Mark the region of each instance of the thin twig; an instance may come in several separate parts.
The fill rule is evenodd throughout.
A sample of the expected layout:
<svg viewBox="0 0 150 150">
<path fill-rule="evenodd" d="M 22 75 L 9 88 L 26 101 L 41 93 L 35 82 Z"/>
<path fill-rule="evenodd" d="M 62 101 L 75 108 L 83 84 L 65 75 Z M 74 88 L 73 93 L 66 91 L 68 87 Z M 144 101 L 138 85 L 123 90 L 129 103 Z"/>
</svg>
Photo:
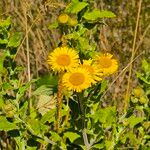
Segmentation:
<svg viewBox="0 0 150 150">
<path fill-rule="evenodd" d="M 140 0 L 139 3 L 138 12 L 137 17 L 135 30 L 133 42 L 132 49 L 132 53 L 130 62 L 133 62 L 133 60 L 135 56 L 135 49 L 136 43 L 137 35 L 139 24 L 140 15 L 142 3 L 142 0 Z M 129 99 L 130 85 L 131 76 L 132 72 L 133 63 L 130 63 L 129 69 L 129 73 L 127 85 L 127 88 L 125 96 L 125 109 L 124 110 L 126 111 L 128 107 Z"/>
</svg>

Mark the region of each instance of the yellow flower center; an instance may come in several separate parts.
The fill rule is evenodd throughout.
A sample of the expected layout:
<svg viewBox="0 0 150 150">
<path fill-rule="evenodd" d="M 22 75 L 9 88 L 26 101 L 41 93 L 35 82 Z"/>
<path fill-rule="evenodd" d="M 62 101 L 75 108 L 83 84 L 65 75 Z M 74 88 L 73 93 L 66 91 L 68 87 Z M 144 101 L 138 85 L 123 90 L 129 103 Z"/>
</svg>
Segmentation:
<svg viewBox="0 0 150 150">
<path fill-rule="evenodd" d="M 71 61 L 69 56 L 64 54 L 65 55 L 62 55 L 58 56 L 56 61 L 59 65 L 64 66 L 68 66 L 69 65 Z"/>
<path fill-rule="evenodd" d="M 99 59 L 99 65 L 104 68 L 108 68 L 111 67 L 112 63 L 111 59 L 109 58 L 103 57 Z"/>
<path fill-rule="evenodd" d="M 70 76 L 69 80 L 72 85 L 77 86 L 83 84 L 85 80 L 85 78 L 84 74 L 76 72 L 74 73 Z"/>
</svg>

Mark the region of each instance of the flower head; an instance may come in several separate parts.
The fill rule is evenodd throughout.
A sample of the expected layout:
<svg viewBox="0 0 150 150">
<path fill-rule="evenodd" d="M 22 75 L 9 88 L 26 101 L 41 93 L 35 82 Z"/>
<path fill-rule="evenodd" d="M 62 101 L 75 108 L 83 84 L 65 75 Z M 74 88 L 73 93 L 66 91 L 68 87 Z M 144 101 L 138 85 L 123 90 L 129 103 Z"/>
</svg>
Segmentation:
<svg viewBox="0 0 150 150">
<path fill-rule="evenodd" d="M 73 68 L 78 66 L 79 64 L 79 57 L 77 53 L 74 49 L 66 47 L 59 47 L 57 48 L 53 51 L 53 52 L 49 54 L 48 59 L 48 63 L 51 67 L 53 70 L 54 71 L 58 71 L 58 72 L 72 69 Z"/>
<path fill-rule="evenodd" d="M 68 20 L 68 24 L 71 26 L 76 26 L 78 22 L 77 19 L 73 18 L 71 18 Z"/>
<path fill-rule="evenodd" d="M 67 23 L 69 19 L 69 16 L 66 14 L 62 14 L 58 16 L 58 21 L 63 24 Z"/>
<path fill-rule="evenodd" d="M 82 67 L 87 69 L 92 78 L 93 81 L 91 82 L 95 84 L 97 81 L 101 81 L 102 79 L 102 75 L 103 75 L 100 69 L 98 69 L 98 67 L 94 64 L 92 59 L 88 60 L 83 60 L 83 64 L 81 65 Z"/>
<path fill-rule="evenodd" d="M 112 74 L 117 71 L 118 67 L 118 63 L 117 60 L 112 58 L 114 56 L 108 53 L 104 53 L 106 54 L 101 54 L 96 56 L 95 60 L 97 65 L 99 68 L 100 69 L 102 70 L 103 74 L 104 75 L 108 75 Z"/>
<path fill-rule="evenodd" d="M 82 90 L 86 89 L 91 86 L 91 84 L 92 80 L 90 75 L 86 69 L 81 67 L 76 68 L 73 69 L 69 72 L 65 73 L 62 79 L 63 85 L 69 89 L 67 90 L 72 90 L 77 92 L 81 92 Z"/>
</svg>

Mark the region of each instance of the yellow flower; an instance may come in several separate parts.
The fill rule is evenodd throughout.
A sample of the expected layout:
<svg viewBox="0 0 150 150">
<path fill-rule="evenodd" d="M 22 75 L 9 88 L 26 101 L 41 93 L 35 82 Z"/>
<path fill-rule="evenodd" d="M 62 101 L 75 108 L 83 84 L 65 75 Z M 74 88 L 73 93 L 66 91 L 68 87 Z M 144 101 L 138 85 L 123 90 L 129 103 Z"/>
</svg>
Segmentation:
<svg viewBox="0 0 150 150">
<path fill-rule="evenodd" d="M 138 98 L 139 98 L 144 95 L 144 92 L 142 88 L 140 87 L 135 87 L 137 88 L 133 89 L 134 96 Z"/>
<path fill-rule="evenodd" d="M 65 73 L 62 79 L 63 85 L 69 89 L 67 90 L 72 90 L 77 92 L 81 92 L 82 90 L 86 89 L 91 86 L 91 84 L 92 80 L 90 75 L 86 69 L 81 67 L 76 68 L 73 69 L 69 72 Z"/>
<path fill-rule="evenodd" d="M 59 47 L 55 49 L 54 50 L 53 52 L 49 54 L 48 59 L 48 63 L 51 67 L 53 70 L 54 71 L 58 71 L 58 72 L 72 69 L 73 68 L 78 66 L 79 64 L 79 57 L 77 53 L 74 49 L 66 47 Z"/>
<path fill-rule="evenodd" d="M 68 20 L 68 24 L 71 26 L 76 26 L 78 22 L 77 19 L 73 18 L 71 18 Z"/>
<path fill-rule="evenodd" d="M 99 68 L 100 69 L 102 70 L 103 74 L 104 75 L 108 75 L 112 74 L 117 71 L 118 67 L 118 63 L 117 60 L 112 58 L 114 56 L 108 53 L 104 53 L 106 54 L 101 54 L 96 56 L 95 60 L 97 65 Z"/>
<path fill-rule="evenodd" d="M 64 24 L 68 22 L 69 18 L 70 17 L 66 14 L 61 14 L 60 16 L 59 14 L 58 21 L 63 24 Z"/>
<path fill-rule="evenodd" d="M 97 81 L 101 81 L 102 79 L 102 75 L 103 75 L 101 71 L 100 72 L 100 68 L 99 70 L 98 68 L 94 63 L 93 65 L 93 60 L 91 59 L 89 60 L 83 60 L 83 64 L 81 65 L 82 67 L 87 69 L 92 78 L 92 82 L 94 85 Z"/>
</svg>

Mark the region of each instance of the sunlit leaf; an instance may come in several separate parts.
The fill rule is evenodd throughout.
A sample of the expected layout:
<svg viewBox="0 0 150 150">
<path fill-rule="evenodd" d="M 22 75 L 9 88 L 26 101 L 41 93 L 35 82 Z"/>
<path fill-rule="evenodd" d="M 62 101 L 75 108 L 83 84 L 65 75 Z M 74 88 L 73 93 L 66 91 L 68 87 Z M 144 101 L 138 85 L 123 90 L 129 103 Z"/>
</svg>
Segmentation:
<svg viewBox="0 0 150 150">
<path fill-rule="evenodd" d="M 8 40 L 6 39 L 0 39 L 0 44 L 7 44 L 8 42 Z"/>
<path fill-rule="evenodd" d="M 76 139 L 80 137 L 80 135 L 76 133 L 72 132 L 65 132 L 64 135 L 66 137 L 73 143 Z"/>
<path fill-rule="evenodd" d="M 55 121 L 55 116 L 56 110 L 55 109 L 51 109 L 45 113 L 42 117 L 41 121 L 40 122 L 44 124 L 44 123 L 49 122 L 50 123 L 54 121 Z"/>
<path fill-rule="evenodd" d="M 105 107 L 107 108 L 100 109 L 95 113 L 94 117 L 95 121 L 98 120 L 102 123 L 104 123 L 102 124 L 106 127 L 110 125 L 111 125 L 116 122 L 116 108 L 114 107 Z"/>
<path fill-rule="evenodd" d="M 101 83 L 101 86 L 100 93 L 103 93 L 107 87 L 108 81 L 107 80 L 103 80 Z"/>
<path fill-rule="evenodd" d="M 136 125 L 140 123 L 145 119 L 141 117 L 130 116 L 132 117 L 128 118 L 128 121 L 131 128 L 132 128 Z"/>
<path fill-rule="evenodd" d="M 137 77 L 144 82 L 149 85 L 150 85 L 150 81 L 149 81 L 144 77 L 143 76 L 141 73 L 136 72 Z"/>
<path fill-rule="evenodd" d="M 148 72 L 150 72 L 150 64 L 144 59 L 143 58 L 142 65 L 143 70 L 144 68 L 145 73 Z"/>
<path fill-rule="evenodd" d="M 85 2 L 81 2 L 77 0 L 73 0 L 66 8 L 65 11 L 66 13 L 70 13 L 77 14 L 79 12 L 89 4 Z"/>
<path fill-rule="evenodd" d="M 96 144 L 92 147 L 99 149 L 100 150 L 100 149 L 104 149 L 105 145 L 104 143 L 98 143 L 100 144 Z"/>
<path fill-rule="evenodd" d="M 85 13 L 83 17 L 87 20 L 95 21 L 96 20 L 100 18 L 114 18 L 116 16 L 113 12 L 109 11 L 104 11 L 96 10 L 91 11 L 93 12 L 89 12 Z"/>
<path fill-rule="evenodd" d="M 61 139 L 60 135 L 55 132 L 51 131 L 50 130 L 51 135 L 51 139 L 54 139 L 52 140 L 56 142 L 57 141 L 61 141 Z"/>
<path fill-rule="evenodd" d="M 49 24 L 48 29 L 52 30 L 50 29 L 56 29 L 58 26 L 59 25 L 58 22 L 54 22 L 54 23 Z"/>
<path fill-rule="evenodd" d="M 0 21 L 0 27 L 8 29 L 10 27 L 11 23 L 10 17 L 9 16 L 6 20 Z"/>
<path fill-rule="evenodd" d="M 29 119 L 28 122 L 28 126 L 29 126 L 32 131 L 33 129 L 33 133 L 38 135 L 42 133 L 42 129 L 43 131 L 45 129 L 46 131 L 47 126 L 43 124 L 41 124 L 39 120 L 35 119 Z"/>
<path fill-rule="evenodd" d="M 18 112 L 19 114 L 22 118 L 26 116 L 28 107 L 28 102 L 26 102 L 28 101 L 24 102 L 23 106 L 20 108 Z"/>
<path fill-rule="evenodd" d="M 84 50 L 88 50 L 90 48 L 89 41 L 87 38 L 79 37 L 79 40 L 78 38 L 80 45 L 81 48 L 84 52 Z"/>
<path fill-rule="evenodd" d="M 0 131 L 10 131 L 8 130 L 18 129 L 18 126 L 17 128 L 16 124 L 9 122 L 4 116 L 0 116 Z"/>
<path fill-rule="evenodd" d="M 22 37 L 22 33 L 18 32 L 17 32 L 11 37 L 10 38 L 7 46 L 10 47 L 18 47 L 20 44 Z"/>
</svg>

